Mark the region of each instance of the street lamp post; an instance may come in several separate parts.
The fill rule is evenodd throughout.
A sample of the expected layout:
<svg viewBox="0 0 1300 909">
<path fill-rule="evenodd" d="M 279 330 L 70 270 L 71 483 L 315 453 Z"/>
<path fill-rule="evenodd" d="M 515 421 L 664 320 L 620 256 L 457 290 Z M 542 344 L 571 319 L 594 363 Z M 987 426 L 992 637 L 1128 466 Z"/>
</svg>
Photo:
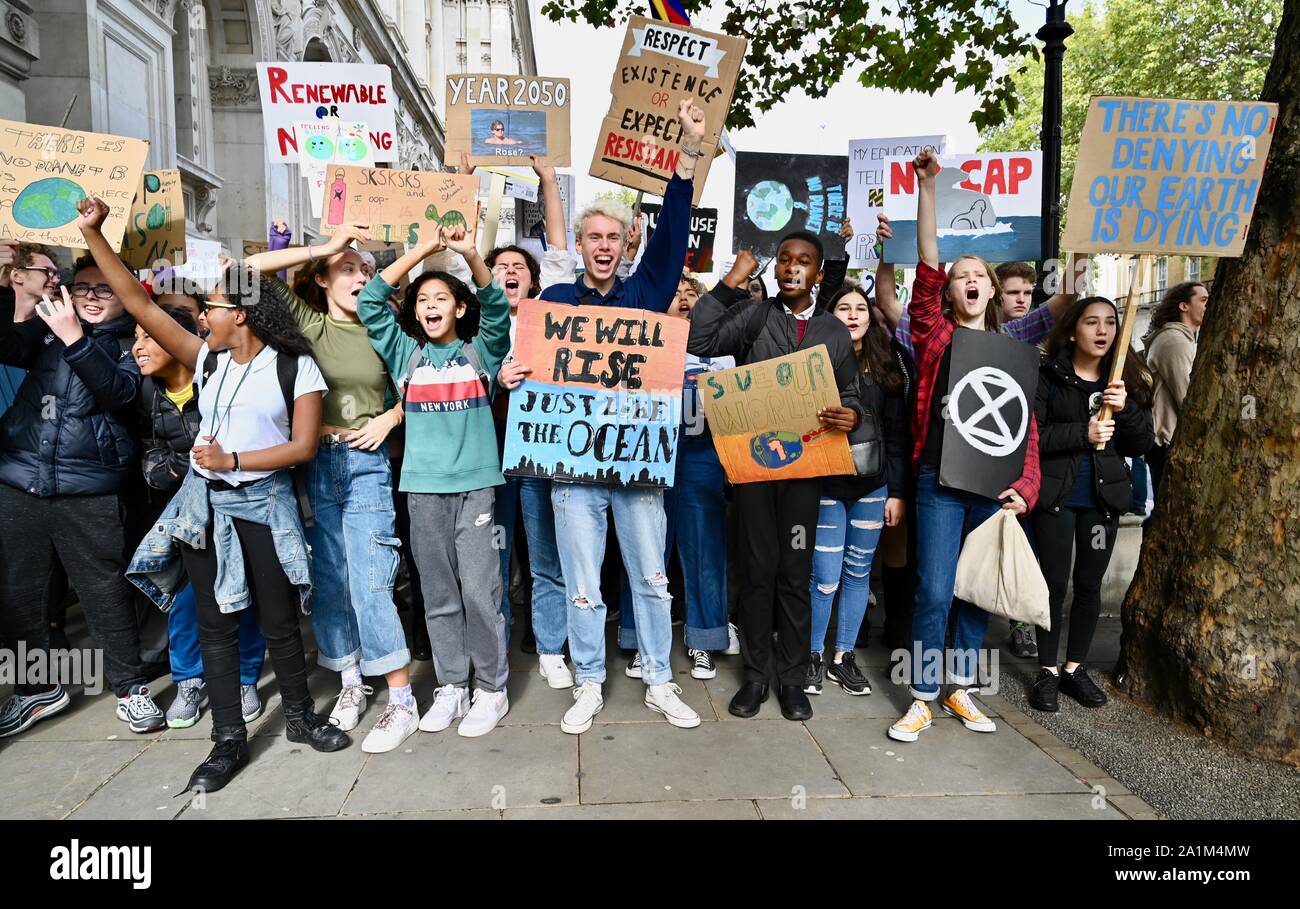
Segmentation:
<svg viewBox="0 0 1300 909">
<path fill-rule="evenodd" d="M 1066 0 L 1039 0 L 1046 5 L 1046 23 L 1036 32 L 1036 37 L 1044 43 L 1044 83 L 1043 116 L 1040 138 L 1044 167 L 1041 209 L 1043 240 L 1042 252 L 1043 260 L 1038 263 L 1039 281 L 1037 292 L 1044 299 L 1048 296 L 1042 289 L 1042 280 L 1045 275 L 1045 262 L 1059 260 L 1062 126 L 1062 61 L 1065 50 L 1065 40 L 1075 31 L 1065 18 Z"/>
</svg>

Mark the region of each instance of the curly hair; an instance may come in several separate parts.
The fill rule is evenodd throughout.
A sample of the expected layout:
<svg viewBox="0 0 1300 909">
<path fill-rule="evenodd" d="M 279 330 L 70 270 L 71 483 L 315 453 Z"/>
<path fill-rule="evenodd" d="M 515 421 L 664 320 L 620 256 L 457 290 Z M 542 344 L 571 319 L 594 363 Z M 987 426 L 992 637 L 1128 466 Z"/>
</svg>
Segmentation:
<svg viewBox="0 0 1300 909">
<path fill-rule="evenodd" d="M 14 249 L 14 261 L 0 269 L 0 279 L 5 279 L 11 274 L 13 270 L 31 266 L 36 255 L 42 255 L 48 257 L 55 268 L 59 268 L 59 263 L 53 249 L 37 244 L 24 242 L 18 244 Z"/>
<path fill-rule="evenodd" d="M 517 245 L 513 244 L 492 249 L 484 259 L 489 270 L 493 269 L 499 256 L 504 253 L 514 253 L 523 257 L 530 274 L 530 286 L 527 297 L 535 297 L 541 292 L 540 283 L 540 265 L 534 257 L 528 251 Z"/>
<path fill-rule="evenodd" d="M 1089 296 L 1076 301 L 1051 331 L 1044 343 L 1045 354 L 1050 358 L 1054 358 L 1067 348 L 1073 356 L 1074 344 L 1072 339 L 1079 321 L 1086 309 L 1095 303 L 1104 303 L 1114 310 L 1118 328 L 1119 324 L 1119 310 L 1111 299 L 1099 296 Z M 1122 376 L 1128 396 L 1140 407 L 1148 408 L 1153 404 L 1154 390 L 1154 378 L 1144 359 L 1130 346 L 1126 356 Z M 1101 375 L 1108 382 L 1117 346 L 1113 343 L 1100 363 Z"/>
<path fill-rule="evenodd" d="M 398 317 L 400 326 L 407 335 L 422 344 L 430 341 L 421 324 L 417 312 L 417 300 L 420 288 L 430 280 L 439 280 L 449 289 L 458 304 L 465 304 L 465 313 L 455 321 L 457 338 L 465 342 L 470 342 L 478 332 L 480 317 L 480 307 L 476 294 L 460 279 L 446 272 L 434 270 L 422 273 L 412 280 L 404 295 Z"/>
<path fill-rule="evenodd" d="M 1149 344 L 1148 339 L 1152 338 L 1159 329 L 1171 322 L 1178 321 L 1181 317 L 1181 304 L 1190 303 L 1196 287 L 1206 289 L 1206 285 L 1199 281 L 1185 281 L 1167 289 L 1158 305 L 1152 310 L 1148 329 L 1143 341 Z"/>
<path fill-rule="evenodd" d="M 257 338 L 280 353 L 293 356 L 312 356 L 312 347 L 289 308 L 281 290 L 282 285 L 271 276 L 238 262 L 233 262 L 225 269 L 219 287 L 230 302 L 244 311 L 247 325 Z"/>
<path fill-rule="evenodd" d="M 897 394 L 904 388 L 905 378 L 893 349 L 891 338 L 883 313 L 858 285 L 847 281 L 828 301 L 824 312 L 833 315 L 839 301 L 849 295 L 855 294 L 866 299 L 869 305 L 870 321 L 857 356 L 861 370 L 873 376 L 887 393 Z"/>
</svg>

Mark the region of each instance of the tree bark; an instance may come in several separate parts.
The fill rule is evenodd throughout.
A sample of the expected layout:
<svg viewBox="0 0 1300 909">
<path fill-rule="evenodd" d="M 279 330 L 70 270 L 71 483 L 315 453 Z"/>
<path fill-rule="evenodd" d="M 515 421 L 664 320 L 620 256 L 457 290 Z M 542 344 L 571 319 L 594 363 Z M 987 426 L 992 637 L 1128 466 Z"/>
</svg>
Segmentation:
<svg viewBox="0 0 1300 909">
<path fill-rule="evenodd" d="M 1199 341 L 1190 387 L 1180 415 L 1156 512 L 1123 607 L 1122 667 L 1116 679 L 1127 694 L 1234 746 L 1263 757 L 1300 765 L 1300 533 L 1300 193 L 1300 0 L 1287 0 L 1261 99 L 1279 103 L 1278 119 L 1250 233 L 1241 258 L 1220 262 Z"/>
</svg>

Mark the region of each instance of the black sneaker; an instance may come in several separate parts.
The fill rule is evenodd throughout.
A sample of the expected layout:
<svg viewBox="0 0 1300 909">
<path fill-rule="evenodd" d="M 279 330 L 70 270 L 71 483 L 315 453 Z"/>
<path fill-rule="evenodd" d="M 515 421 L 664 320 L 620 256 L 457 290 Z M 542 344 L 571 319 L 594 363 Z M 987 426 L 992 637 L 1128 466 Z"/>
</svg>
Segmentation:
<svg viewBox="0 0 1300 909">
<path fill-rule="evenodd" d="M 827 679 L 840 687 L 847 693 L 854 696 L 871 694 L 871 688 L 863 673 L 856 665 L 855 652 L 847 652 L 841 657 L 841 662 L 829 661 L 826 665 L 825 670 Z"/>
<path fill-rule="evenodd" d="M 299 704 L 284 704 L 283 711 L 286 727 L 286 738 L 291 742 L 308 744 L 316 751 L 328 753 L 346 749 L 351 743 L 351 739 L 343 730 L 315 712 L 313 700 L 309 697 Z"/>
<path fill-rule="evenodd" d="M 803 688 L 805 694 L 822 694 L 824 669 L 822 655 L 818 653 L 811 653 Z"/>
<path fill-rule="evenodd" d="M 687 653 L 692 661 L 691 674 L 693 678 L 703 680 L 716 678 L 716 668 L 711 653 L 705 650 L 689 649 Z"/>
<path fill-rule="evenodd" d="M 1060 675 L 1044 668 L 1042 669 L 1030 690 L 1028 700 L 1031 707 L 1037 710 L 1047 712 L 1055 712 L 1059 711 L 1058 694 L 1061 683 Z"/>
<path fill-rule="evenodd" d="M 1035 658 L 1038 654 L 1034 627 L 1026 623 L 1014 622 L 1011 625 L 1011 631 L 1009 645 L 1013 655 L 1019 658 Z"/>
<path fill-rule="evenodd" d="M 1072 672 L 1062 670 L 1060 686 L 1061 690 L 1072 697 L 1085 707 L 1096 708 L 1105 705 L 1108 701 L 1106 694 L 1091 680 L 1087 673 L 1085 665 L 1081 664 Z"/>
<path fill-rule="evenodd" d="M 233 727 L 227 730 L 214 731 L 213 736 L 215 743 L 214 747 L 207 757 L 194 771 L 187 785 L 188 792 L 201 790 L 209 794 L 223 789 L 240 769 L 249 763 L 249 755 L 245 727 Z"/>
<path fill-rule="evenodd" d="M 25 730 L 39 720 L 50 717 L 68 707 L 70 703 L 69 695 L 61 685 L 55 685 L 48 691 L 31 694 L 16 693 L 0 704 L 0 738 L 15 735 Z"/>
</svg>

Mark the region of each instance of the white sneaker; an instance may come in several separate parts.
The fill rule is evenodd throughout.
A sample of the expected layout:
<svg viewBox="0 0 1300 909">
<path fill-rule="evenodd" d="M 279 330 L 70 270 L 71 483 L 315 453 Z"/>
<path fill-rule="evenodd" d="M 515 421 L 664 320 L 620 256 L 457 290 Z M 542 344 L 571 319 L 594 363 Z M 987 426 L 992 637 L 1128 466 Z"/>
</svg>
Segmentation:
<svg viewBox="0 0 1300 909">
<path fill-rule="evenodd" d="M 479 689 L 473 693 L 470 709 L 458 726 L 457 733 L 465 737 L 475 737 L 484 735 L 493 730 L 510 709 L 506 691 L 491 692 Z"/>
<path fill-rule="evenodd" d="M 733 623 L 728 623 L 728 644 L 723 653 L 727 655 L 737 655 L 741 653 L 740 645 L 737 626 Z"/>
<path fill-rule="evenodd" d="M 539 655 L 539 671 L 551 689 L 559 689 L 572 688 L 574 683 L 573 675 L 567 666 L 563 654 L 545 655 Z"/>
<path fill-rule="evenodd" d="M 338 697 L 329 717 L 329 722 L 343 731 L 350 731 L 358 725 L 361 715 L 366 709 L 368 695 L 373 695 L 373 688 L 363 684 L 344 687 Z"/>
<path fill-rule="evenodd" d="M 450 685 L 436 688 L 433 705 L 419 721 L 419 730 L 427 732 L 440 732 L 449 727 L 453 720 L 466 716 L 470 708 L 470 699 L 467 689 Z"/>
<path fill-rule="evenodd" d="M 693 728 L 700 725 L 701 720 L 698 714 L 678 697 L 681 691 L 680 687 L 674 683 L 663 683 L 665 684 L 647 686 L 644 702 L 649 709 L 665 716 L 669 723 L 680 728 Z"/>
<path fill-rule="evenodd" d="M 580 734 L 590 729 L 594 716 L 603 709 L 603 700 L 600 684 L 589 680 L 573 690 L 574 704 L 565 714 L 560 725 L 563 732 L 570 734 Z"/>
<path fill-rule="evenodd" d="M 415 711 L 404 705 L 389 703 L 361 744 L 362 751 L 371 754 L 385 753 L 395 749 L 417 730 L 419 721 Z"/>
</svg>

